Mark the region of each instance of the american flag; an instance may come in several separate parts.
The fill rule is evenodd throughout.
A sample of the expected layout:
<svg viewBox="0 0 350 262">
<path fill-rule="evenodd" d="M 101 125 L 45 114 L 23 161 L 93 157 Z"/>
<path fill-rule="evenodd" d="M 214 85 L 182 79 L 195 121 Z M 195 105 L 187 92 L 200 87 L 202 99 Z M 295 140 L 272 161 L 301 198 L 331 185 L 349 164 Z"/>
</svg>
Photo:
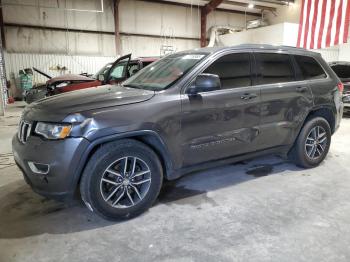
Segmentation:
<svg viewBox="0 0 350 262">
<path fill-rule="evenodd" d="M 339 44 L 346 43 L 349 29 L 350 0 L 302 0 L 301 7 L 301 11 L 297 44 L 297 46 L 309 49 L 316 49 L 328 47 Z"/>
</svg>

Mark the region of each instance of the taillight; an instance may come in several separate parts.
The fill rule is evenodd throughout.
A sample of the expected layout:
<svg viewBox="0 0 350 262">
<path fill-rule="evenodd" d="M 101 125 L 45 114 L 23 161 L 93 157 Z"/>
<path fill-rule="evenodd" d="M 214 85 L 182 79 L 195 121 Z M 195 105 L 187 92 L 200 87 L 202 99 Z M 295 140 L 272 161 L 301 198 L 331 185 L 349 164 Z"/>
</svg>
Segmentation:
<svg viewBox="0 0 350 262">
<path fill-rule="evenodd" d="M 341 92 L 342 93 L 344 89 L 344 84 L 341 82 L 340 81 L 337 85 L 339 92 Z"/>
</svg>

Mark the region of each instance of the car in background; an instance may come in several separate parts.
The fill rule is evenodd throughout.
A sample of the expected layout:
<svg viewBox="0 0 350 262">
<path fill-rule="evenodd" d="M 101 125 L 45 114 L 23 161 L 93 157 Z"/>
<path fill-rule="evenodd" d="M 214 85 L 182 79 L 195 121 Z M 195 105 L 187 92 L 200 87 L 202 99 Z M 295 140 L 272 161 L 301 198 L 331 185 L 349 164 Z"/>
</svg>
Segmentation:
<svg viewBox="0 0 350 262">
<path fill-rule="evenodd" d="M 133 75 L 146 66 L 159 59 L 158 57 L 143 57 L 131 59 L 131 54 L 128 54 L 117 59 L 115 62 L 107 64 L 103 67 L 95 74 L 91 76 L 84 74 L 79 75 L 73 74 L 67 74 L 56 77 L 52 77 L 36 68 L 32 68 L 39 74 L 43 75 L 49 79 L 45 85 L 41 85 L 29 91 L 25 94 L 25 102 L 30 103 L 45 97 L 76 90 L 100 86 L 108 84 L 116 84 L 121 82 Z"/>
<path fill-rule="evenodd" d="M 339 78 L 343 84 L 344 88 L 343 93 L 344 113 L 350 113 L 350 62 L 340 61 L 335 61 L 337 62 L 333 62 L 329 63 L 330 66 Z"/>
</svg>

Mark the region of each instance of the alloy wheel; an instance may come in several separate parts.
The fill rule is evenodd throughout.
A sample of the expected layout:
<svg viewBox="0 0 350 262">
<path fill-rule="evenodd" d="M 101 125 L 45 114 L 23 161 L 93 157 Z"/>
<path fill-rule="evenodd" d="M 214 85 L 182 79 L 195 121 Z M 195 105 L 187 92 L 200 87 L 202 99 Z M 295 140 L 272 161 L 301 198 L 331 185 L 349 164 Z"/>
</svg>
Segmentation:
<svg viewBox="0 0 350 262">
<path fill-rule="evenodd" d="M 313 160 L 317 159 L 322 156 L 326 149 L 328 140 L 327 138 L 327 134 L 324 128 L 320 126 L 314 126 L 310 131 L 306 139 L 305 146 L 305 150 L 308 157 Z"/>
<path fill-rule="evenodd" d="M 134 206 L 144 199 L 148 192 L 151 184 L 151 172 L 149 166 L 140 158 L 132 156 L 126 156 L 115 161 L 105 169 L 100 182 L 100 192 L 105 202 L 115 208 L 128 208 Z"/>
</svg>

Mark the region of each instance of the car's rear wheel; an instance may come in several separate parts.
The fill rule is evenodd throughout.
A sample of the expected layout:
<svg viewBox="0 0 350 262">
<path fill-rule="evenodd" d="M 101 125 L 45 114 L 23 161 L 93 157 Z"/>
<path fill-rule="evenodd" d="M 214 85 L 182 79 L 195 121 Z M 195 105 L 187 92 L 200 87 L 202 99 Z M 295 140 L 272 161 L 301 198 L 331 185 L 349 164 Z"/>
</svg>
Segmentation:
<svg viewBox="0 0 350 262">
<path fill-rule="evenodd" d="M 160 162 L 156 154 L 148 147 L 142 143 L 134 140 L 127 139 L 106 144 L 96 151 L 86 166 L 80 185 L 81 194 L 83 200 L 90 210 L 107 219 L 122 219 L 131 218 L 140 214 L 148 209 L 155 201 L 159 193 L 162 184 L 163 176 Z"/>
<path fill-rule="evenodd" d="M 331 131 L 328 121 L 321 117 L 316 117 L 307 121 L 304 125 L 290 153 L 290 158 L 299 166 L 307 168 L 314 167 L 320 164 L 324 159 L 326 157 L 330 147 L 331 139 Z"/>
</svg>

